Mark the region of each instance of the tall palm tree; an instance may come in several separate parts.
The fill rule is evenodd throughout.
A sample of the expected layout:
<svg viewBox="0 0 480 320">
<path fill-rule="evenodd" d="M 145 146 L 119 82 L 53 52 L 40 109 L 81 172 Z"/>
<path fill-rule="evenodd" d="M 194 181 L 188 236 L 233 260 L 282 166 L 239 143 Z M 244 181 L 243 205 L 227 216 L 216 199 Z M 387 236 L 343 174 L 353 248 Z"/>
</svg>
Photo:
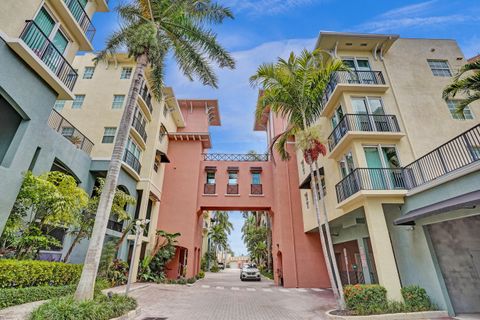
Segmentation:
<svg viewBox="0 0 480 320">
<path fill-rule="evenodd" d="M 283 161 L 290 158 L 287 147 L 287 142 L 294 136 L 297 148 L 303 152 L 305 160 L 309 164 L 312 189 L 317 220 L 319 227 L 319 234 L 331 285 L 340 308 L 344 308 L 343 290 L 334 254 L 326 210 L 321 185 L 320 190 L 323 206 L 323 222 L 320 212 L 316 178 L 320 179 L 319 171 L 314 168 L 318 155 L 327 153 L 325 147 L 320 141 L 319 129 L 316 124 L 322 110 L 321 98 L 325 88 L 333 72 L 348 70 L 341 60 L 332 58 L 324 52 L 318 50 L 311 52 L 304 49 L 298 57 L 292 52 L 287 60 L 278 57 L 277 63 L 262 64 L 250 79 L 252 85 L 261 87 L 263 92 L 256 110 L 256 117 L 260 120 L 267 108 L 288 120 L 288 126 L 285 131 L 274 138 L 271 147 L 275 147 Z M 323 230 L 324 223 L 325 227 L 326 239 Z"/>
<path fill-rule="evenodd" d="M 157 100 L 161 100 L 164 75 L 164 66 L 167 54 L 171 52 L 183 74 L 190 79 L 197 78 L 205 85 L 217 87 L 217 78 L 210 63 L 214 63 L 223 68 L 234 68 L 234 60 L 226 50 L 217 42 L 216 35 L 207 27 L 211 24 L 219 24 L 227 18 L 233 18 L 232 11 L 210 0 L 133 0 L 128 3 L 119 5 L 116 10 L 122 23 L 119 30 L 111 34 L 106 43 L 105 49 L 98 54 L 96 61 L 107 60 L 119 50 L 126 48 L 129 55 L 135 59 L 136 67 L 132 83 L 128 93 L 127 102 L 118 130 L 104 188 L 100 198 L 95 222 L 80 281 L 75 294 L 77 300 L 93 299 L 93 291 L 108 219 L 110 213 L 129 130 L 137 97 L 143 81 L 145 68 L 150 67 L 150 79 L 153 94 Z"/>
<path fill-rule="evenodd" d="M 480 100 L 480 60 L 476 60 L 463 66 L 455 76 L 452 83 L 444 89 L 443 94 L 443 98 L 446 100 L 453 98 L 458 94 L 464 94 L 467 98 L 460 100 L 457 106 L 457 112 L 463 116 L 463 112 L 466 107 L 471 103 L 477 100 Z M 468 73 L 468 75 L 464 77 L 463 76 Z"/>
</svg>

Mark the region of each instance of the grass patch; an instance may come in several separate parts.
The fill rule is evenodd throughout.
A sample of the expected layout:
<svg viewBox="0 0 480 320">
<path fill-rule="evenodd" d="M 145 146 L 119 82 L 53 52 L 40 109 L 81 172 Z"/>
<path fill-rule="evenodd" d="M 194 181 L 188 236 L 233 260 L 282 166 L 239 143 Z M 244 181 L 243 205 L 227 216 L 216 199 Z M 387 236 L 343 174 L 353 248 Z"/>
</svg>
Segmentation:
<svg viewBox="0 0 480 320">
<path fill-rule="evenodd" d="M 274 280 L 274 276 L 273 273 L 265 270 L 266 271 L 260 271 L 261 275 L 262 275 L 267 278 L 273 280 Z"/>
</svg>

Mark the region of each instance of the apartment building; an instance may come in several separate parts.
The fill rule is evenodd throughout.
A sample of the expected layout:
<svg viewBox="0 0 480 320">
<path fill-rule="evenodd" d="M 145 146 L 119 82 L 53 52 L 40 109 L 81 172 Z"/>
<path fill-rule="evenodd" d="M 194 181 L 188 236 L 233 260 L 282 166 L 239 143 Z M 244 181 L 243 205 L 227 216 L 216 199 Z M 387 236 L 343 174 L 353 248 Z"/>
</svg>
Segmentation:
<svg viewBox="0 0 480 320">
<path fill-rule="evenodd" d="M 439 204 L 441 201 L 480 189 L 480 180 L 474 178 L 475 170 L 468 166 L 478 165 L 480 108 L 478 103 L 471 104 L 462 114 L 456 113 L 456 100 L 445 102 L 442 98 L 442 91 L 452 80 L 452 76 L 466 61 L 456 42 L 451 40 L 401 38 L 397 35 L 361 34 L 321 32 L 315 48 L 328 51 L 332 56 L 343 60 L 352 72 L 337 72 L 331 77 L 322 100 L 323 104 L 322 116 L 318 123 L 323 137 L 328 143 L 328 154 L 318 161 L 335 251 L 335 257 L 341 273 L 343 283 L 379 283 L 387 288 L 389 298 L 401 300 L 400 290 L 403 285 L 417 284 L 425 288 L 436 304 L 452 313 L 476 311 L 472 301 L 479 296 L 474 293 L 474 285 L 478 288 L 478 276 L 471 276 L 467 286 L 463 280 L 464 292 L 460 293 L 458 280 L 442 260 L 452 247 L 447 245 L 434 246 L 449 225 L 435 225 L 442 221 L 456 219 L 455 230 L 462 230 L 461 244 L 456 245 L 466 253 L 478 240 L 470 229 L 462 229 L 462 225 L 478 223 L 478 216 L 468 223 L 462 218 L 478 215 L 478 211 L 445 213 L 426 221 L 419 213 L 412 218 L 413 210 L 422 208 L 429 215 L 433 215 L 431 206 L 441 206 L 442 212 L 456 210 L 465 203 L 475 207 L 471 202 L 455 202 L 455 207 Z M 297 158 L 299 170 L 304 228 L 305 233 L 318 230 L 313 204 L 308 167 L 299 151 Z M 427 187 L 427 183 L 438 183 L 443 176 L 450 176 L 449 186 Z M 450 177 L 467 167 L 470 176 L 461 181 Z M 471 253 L 473 262 L 461 272 L 464 276 L 468 268 L 479 267 L 478 253 Z M 463 300 L 464 308 L 451 307 L 454 300 Z M 406 223 L 410 226 L 394 226 Z"/>
<path fill-rule="evenodd" d="M 184 120 L 171 87 L 163 89 L 164 100 L 159 101 L 152 95 L 148 69 L 138 97 L 130 130 L 126 150 L 124 155 L 118 184 L 120 188 L 137 199 L 137 205 L 127 209 L 132 219 L 147 219 L 151 222 L 141 239 L 141 250 L 137 250 L 135 263 L 144 256 L 149 244 L 154 245 L 156 227 L 163 184 L 164 164 L 170 162 L 167 153 L 169 132 L 176 132 L 178 128 L 184 126 Z M 108 61 L 94 64 L 94 54 L 87 54 L 76 56 L 72 64 L 79 74 L 79 78 L 74 89 L 75 99 L 71 101 L 56 100 L 54 114 L 68 119 L 79 130 L 86 133 L 92 141 L 90 174 L 94 180 L 99 177 L 105 177 L 113 151 L 115 136 L 120 123 L 135 70 L 135 61 L 126 54 L 117 54 Z M 126 223 L 112 216 L 108 225 L 107 238 L 120 237 Z M 119 251 L 119 257 L 125 260 L 131 257 L 133 246 L 133 235 L 130 235 Z M 77 252 L 73 257 L 82 262 L 86 250 L 87 240 L 83 245 L 78 247 Z M 62 134 L 70 139 L 73 131 L 67 127 L 62 127 Z"/>
<path fill-rule="evenodd" d="M 58 99 L 70 100 L 74 98 L 73 88 L 79 75 L 70 64 L 78 51 L 93 51 L 92 40 L 96 30 L 91 21 L 94 13 L 108 11 L 107 0 L 64 0 L 37 0 L 25 1 L 5 0 L 0 3 L 0 62 L 2 71 L 0 77 L 0 234 L 14 203 L 23 180 L 23 173 L 30 170 L 37 175 L 51 170 L 58 170 L 71 173 L 80 185 L 87 189 L 89 184 L 88 169 L 90 165 L 89 150 L 90 146 L 87 138 L 82 136 L 83 145 L 79 148 L 50 128 L 48 124 L 53 104 Z"/>
</svg>

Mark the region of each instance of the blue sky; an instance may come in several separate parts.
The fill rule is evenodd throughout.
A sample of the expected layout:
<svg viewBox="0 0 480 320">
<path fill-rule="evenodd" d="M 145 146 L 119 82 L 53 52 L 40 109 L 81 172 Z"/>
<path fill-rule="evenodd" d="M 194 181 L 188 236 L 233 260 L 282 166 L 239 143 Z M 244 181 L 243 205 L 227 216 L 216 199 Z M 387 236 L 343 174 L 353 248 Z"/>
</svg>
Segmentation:
<svg viewBox="0 0 480 320">
<path fill-rule="evenodd" d="M 231 51 L 237 62 L 237 70 L 219 70 L 219 89 L 215 90 L 194 82 L 190 82 L 178 72 L 175 64 L 171 62 L 167 64 L 166 84 L 173 87 L 177 98 L 212 98 L 219 99 L 222 127 L 211 127 L 213 147 L 212 152 L 221 152 L 242 153 L 252 149 L 262 153 L 266 148 L 264 133 L 252 131 L 254 117 L 253 113 L 257 96 L 257 90 L 250 87 L 248 79 L 255 71 L 258 65 L 265 62 L 273 62 L 278 56 L 285 57 L 292 51 L 297 52 L 304 48 L 313 49 L 314 43 L 320 31 L 391 33 L 398 34 L 402 37 L 439 38 L 456 39 L 467 58 L 480 53 L 480 0 L 433 0 L 429 1 L 381 0 L 346 1 L 332 0 L 218 0 L 223 4 L 232 8 L 237 18 L 214 28 L 221 43 Z M 106 36 L 119 25 L 114 11 L 107 13 L 96 13 L 93 22 L 98 30 L 93 43 L 96 49 L 102 48 Z M 234 238 L 238 240 L 241 220 L 240 214 L 236 214 Z M 232 246 L 235 253 L 246 252 L 238 241 Z M 110 0 L 111 8 L 115 7 L 119 0 Z"/>
</svg>

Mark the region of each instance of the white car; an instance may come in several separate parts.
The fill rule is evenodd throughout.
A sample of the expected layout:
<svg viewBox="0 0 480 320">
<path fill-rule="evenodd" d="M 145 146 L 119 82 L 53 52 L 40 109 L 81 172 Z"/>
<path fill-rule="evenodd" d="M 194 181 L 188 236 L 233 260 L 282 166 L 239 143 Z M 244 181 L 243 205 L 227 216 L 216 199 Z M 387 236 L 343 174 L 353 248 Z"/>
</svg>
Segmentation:
<svg viewBox="0 0 480 320">
<path fill-rule="evenodd" d="M 260 272 L 256 266 L 255 264 L 245 264 L 241 270 L 240 276 L 240 280 L 243 281 L 248 280 L 252 280 L 261 281 L 261 276 Z"/>
</svg>

